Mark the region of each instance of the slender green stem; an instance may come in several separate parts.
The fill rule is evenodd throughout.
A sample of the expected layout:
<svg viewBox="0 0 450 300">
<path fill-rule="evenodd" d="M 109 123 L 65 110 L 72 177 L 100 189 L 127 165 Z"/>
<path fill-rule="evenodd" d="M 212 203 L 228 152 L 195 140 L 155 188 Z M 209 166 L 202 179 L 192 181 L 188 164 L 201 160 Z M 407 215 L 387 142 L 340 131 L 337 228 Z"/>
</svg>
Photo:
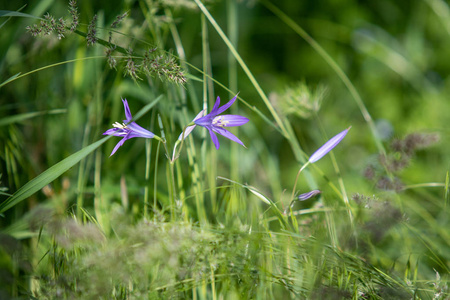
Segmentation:
<svg viewBox="0 0 450 300">
<path fill-rule="evenodd" d="M 200 170 L 199 163 L 197 159 L 196 150 L 193 143 L 188 143 L 185 148 L 187 152 L 187 157 L 190 168 L 192 168 L 192 179 L 196 205 L 198 209 L 201 202 L 201 206 L 203 209 L 203 201 L 204 197 L 202 184 L 202 180 L 200 180 Z M 182 114 L 180 118 L 182 124 L 188 123 L 190 119 L 188 117 L 186 92 L 190 93 L 191 105 L 194 111 L 199 111 L 200 109 L 199 103 L 192 81 L 186 82 L 187 91 L 181 87 L 177 88 L 181 98 Z M 180 63 L 185 70 L 190 66 L 201 73 L 205 74 L 207 76 L 203 71 L 191 65 L 186 61 L 186 57 L 182 42 L 175 23 L 172 16 L 170 9 L 166 8 L 165 13 L 170 21 L 169 27 L 180 59 Z M 178 158 L 181 152 L 181 150 L 185 142 L 184 136 L 181 143 L 178 152 L 174 152 L 180 142 L 178 141 L 175 143 L 173 160 Z M 184 205 L 184 200 L 183 205 L 185 213 L 184 217 L 188 219 L 187 209 Z M 193 124 L 187 124 L 186 126 L 195 125 Z M 185 131 L 183 128 L 183 135 Z M 202 212 L 199 216 L 204 214 Z M 190 136 L 189 139 L 193 139 Z M 215 79 L 209 78 L 213 80 Z M 179 191 L 181 191 L 180 187 Z"/>
<path fill-rule="evenodd" d="M 175 183 L 174 166 L 174 162 L 175 161 L 171 160 L 170 154 L 167 147 L 167 142 L 165 138 L 165 133 L 161 117 L 158 114 L 158 123 L 160 128 L 161 134 L 161 138 L 162 142 L 165 152 L 165 154 L 168 160 L 169 168 L 168 184 L 169 188 L 170 200 L 170 207 L 171 221 L 175 221 L 176 198 L 176 188 Z"/>
<path fill-rule="evenodd" d="M 291 206 L 293 201 L 295 200 L 294 198 L 296 187 L 298 180 L 299 176 L 303 169 L 305 169 L 310 163 L 309 161 L 305 163 L 299 170 L 296 176 L 296 177 L 293 188 L 291 195 L 291 204 L 288 206 Z"/>
<path fill-rule="evenodd" d="M 194 0 L 200 9 L 203 13 L 208 19 L 227 46 L 248 77 L 266 105 L 275 120 L 277 124 L 280 128 L 283 135 L 288 139 L 288 135 L 286 130 L 284 124 L 267 97 L 254 76 L 237 51 L 233 45 L 220 27 L 203 4 L 198 0 Z"/>
<path fill-rule="evenodd" d="M 205 15 L 201 15 L 202 41 L 202 54 L 203 62 L 202 60 L 203 76 L 203 108 L 207 113 L 208 109 L 208 93 L 213 93 L 213 81 L 207 79 L 212 78 L 212 71 L 210 60 L 208 28 L 206 20 Z M 215 164 L 215 162 L 212 158 L 211 155 L 207 155 L 207 148 L 206 131 L 203 131 L 202 134 L 203 141 L 201 147 L 201 156 L 203 159 L 201 165 L 201 177 L 204 178 L 208 175 L 207 170 L 207 165 L 211 166 Z M 204 197 L 200 198 L 202 202 L 197 204 L 198 220 L 203 223 L 206 222 L 206 216 L 204 208 Z M 213 209 L 215 206 L 215 201 L 216 201 L 214 185 L 211 185 L 210 194 Z M 211 76 L 208 76 L 209 73 Z"/>
<path fill-rule="evenodd" d="M 103 56 L 95 56 L 91 57 L 79 58 L 56 63 L 45 66 L 28 72 L 17 76 L 0 84 L 0 88 L 3 86 L 23 77 L 27 76 L 40 71 L 54 67 L 79 61 L 94 59 L 105 59 L 105 57 Z"/>
<path fill-rule="evenodd" d="M 187 128 L 188 127 L 196 124 L 194 123 L 190 123 L 184 127 L 181 136 L 181 140 L 177 140 L 175 143 L 174 148 L 172 154 L 172 159 L 170 160 L 174 161 L 177 160 L 180 155 L 184 143 L 185 137 L 185 132 Z M 180 147 L 179 147 L 177 152 L 177 149 L 178 145 L 180 145 Z"/>
<path fill-rule="evenodd" d="M 160 147 L 161 141 L 158 141 L 157 147 L 156 150 L 155 168 L 154 171 L 154 188 L 153 203 L 154 217 L 154 221 L 156 221 L 156 217 L 157 201 L 158 183 L 157 185 L 158 173 L 158 165 L 159 160 L 157 158 L 159 157 Z"/>
<path fill-rule="evenodd" d="M 169 186 L 170 184 L 170 196 L 171 204 L 170 202 L 171 208 L 170 207 L 171 215 L 171 221 L 175 221 L 176 219 L 176 213 L 175 215 L 176 207 L 176 188 L 175 183 L 174 166 L 174 162 L 169 161 L 170 181 Z"/>
<path fill-rule="evenodd" d="M 78 171 L 77 190 L 77 204 L 76 215 L 79 219 L 81 217 L 82 211 L 81 211 L 84 204 L 84 195 L 85 175 L 85 171 L 87 167 L 87 161 L 86 159 L 82 159 L 79 165 Z M 90 131 L 90 126 L 88 123 L 85 125 L 85 129 L 82 144 L 85 148 L 88 142 L 88 138 Z"/>
<path fill-rule="evenodd" d="M 145 181 L 146 183 L 144 191 L 144 219 L 147 219 L 148 215 L 149 197 L 149 187 L 147 183 L 149 180 L 150 170 L 151 150 L 151 140 L 147 139 L 145 144 L 146 148 L 146 155 L 145 174 Z"/>
<path fill-rule="evenodd" d="M 233 0 L 228 0 L 226 4 L 227 8 L 227 31 L 231 44 L 236 48 L 237 48 L 239 33 L 238 29 L 239 23 L 237 1 Z M 238 82 L 237 63 L 233 54 L 229 49 L 227 58 L 228 70 L 228 76 L 229 88 L 234 91 L 238 91 Z M 233 143 L 229 146 L 231 147 L 230 156 L 230 171 L 231 177 L 239 181 L 239 146 L 237 143 Z M 239 104 L 237 101 L 231 108 L 231 114 L 238 114 L 239 108 Z M 238 135 L 239 127 L 236 127 L 235 134 Z"/>
</svg>

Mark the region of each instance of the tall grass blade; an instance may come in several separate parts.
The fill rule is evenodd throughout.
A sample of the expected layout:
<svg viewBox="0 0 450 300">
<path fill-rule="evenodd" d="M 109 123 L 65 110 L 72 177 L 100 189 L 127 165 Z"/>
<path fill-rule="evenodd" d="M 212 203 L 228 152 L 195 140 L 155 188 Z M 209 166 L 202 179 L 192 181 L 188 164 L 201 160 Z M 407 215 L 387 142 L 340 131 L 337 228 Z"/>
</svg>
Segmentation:
<svg viewBox="0 0 450 300">
<path fill-rule="evenodd" d="M 22 122 L 29 119 L 39 116 L 50 114 L 59 114 L 66 113 L 68 109 L 54 109 L 54 110 L 35 112 L 26 113 L 22 114 L 14 115 L 0 119 L 0 126 L 10 125 L 9 124 Z"/>
<path fill-rule="evenodd" d="M 24 17 L 36 19 L 43 19 L 29 14 L 23 13 L 18 12 L 16 11 L 0 10 L 0 17 Z M 21 7 L 24 8 L 25 6 Z"/>
<path fill-rule="evenodd" d="M 88 57 L 76 59 L 68 60 L 49 65 L 30 71 L 26 73 L 22 74 L 19 73 L 11 77 L 4 82 L 0 84 L 0 88 L 7 84 L 12 82 L 16 80 L 29 75 L 43 70 L 62 65 L 72 63 L 78 61 L 80 61 L 92 59 L 104 59 L 104 57 L 102 56 L 97 56 L 93 57 Z"/>
<path fill-rule="evenodd" d="M 1 24 L 0 25 L 0 30 L 11 18 L 12 17 L 26 17 L 30 18 L 41 19 L 32 15 L 21 13 L 19 12 L 22 10 L 27 6 L 25 5 L 16 11 L 0 10 L 0 17 L 8 17 L 8 19 Z"/>
<path fill-rule="evenodd" d="M 20 72 L 10 77 L 2 83 L 1 82 L 0 87 L 4 85 L 5 85 L 11 81 L 15 80 L 21 73 Z M 1 25 L 0 27 L 1 29 Z"/>
<path fill-rule="evenodd" d="M 286 138 L 290 138 L 285 128 L 284 124 L 267 97 L 252 73 L 228 38 L 212 16 L 203 4 L 198 0 L 194 0 L 200 9 L 207 18 L 217 32 L 225 43 L 228 48 L 242 68 L 257 91 L 278 125 L 280 127 L 283 134 Z"/>
<path fill-rule="evenodd" d="M 57 178 L 72 167 L 89 154 L 95 150 L 110 138 L 112 136 L 108 136 L 88 146 L 73 154 L 65 159 L 54 165 L 33 179 L 23 186 L 17 191 L 9 198 L 0 204 L 0 214 L 11 208 L 32 195 Z"/>
</svg>

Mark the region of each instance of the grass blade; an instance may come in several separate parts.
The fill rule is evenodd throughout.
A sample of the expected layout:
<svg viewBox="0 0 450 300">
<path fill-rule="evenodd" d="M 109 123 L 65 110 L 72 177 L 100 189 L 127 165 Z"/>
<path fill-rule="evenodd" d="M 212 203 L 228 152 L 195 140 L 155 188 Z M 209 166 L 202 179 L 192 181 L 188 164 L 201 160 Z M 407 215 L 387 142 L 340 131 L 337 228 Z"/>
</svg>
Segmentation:
<svg viewBox="0 0 450 300">
<path fill-rule="evenodd" d="M 287 139 L 289 136 L 284 125 L 284 124 L 267 97 L 257 81 L 237 51 L 223 31 L 209 12 L 203 4 L 198 0 L 194 0 L 200 9 L 207 18 L 217 32 L 225 43 L 228 48 L 246 74 L 261 97 L 277 124 L 280 128 L 283 134 Z"/>
<path fill-rule="evenodd" d="M 29 14 L 23 13 L 21 13 L 16 11 L 0 10 L 0 17 L 24 17 L 36 19 L 42 19 L 40 18 Z"/>
<path fill-rule="evenodd" d="M 26 17 L 30 18 L 41 19 L 32 15 L 21 13 L 19 12 L 22 10 L 27 6 L 25 5 L 24 5 L 16 11 L 0 10 L 0 17 L 9 17 L 1 24 L 0 25 L 0 30 L 11 18 L 12 17 Z"/>
<path fill-rule="evenodd" d="M 0 204 L 0 214 L 11 208 L 32 195 L 57 178 L 72 167 L 89 154 L 95 150 L 110 138 L 112 136 L 108 136 L 82 149 L 54 165 L 33 179 L 23 186 L 4 202 Z"/>
<path fill-rule="evenodd" d="M 24 121 L 35 117 L 44 115 L 49 114 L 57 114 L 66 113 L 68 109 L 53 109 L 55 110 L 33 112 L 20 114 L 2 118 L 0 121 L 0 126 L 3 126 Z"/>
<path fill-rule="evenodd" d="M 11 77 L 4 82 L 0 84 L 0 88 L 5 85 L 9 83 L 18 79 L 43 70 L 62 65 L 72 63 L 78 61 L 82 61 L 92 59 L 104 59 L 104 56 L 98 56 L 94 57 L 86 57 L 78 59 L 73 59 L 64 61 L 49 65 L 39 68 L 36 69 L 20 75 L 20 73 L 17 74 Z"/>
<path fill-rule="evenodd" d="M 0 87 L 4 85 L 5 85 L 11 81 L 15 80 L 21 73 L 20 72 L 12 76 L 6 80 L 2 83 L 1 82 Z"/>
</svg>

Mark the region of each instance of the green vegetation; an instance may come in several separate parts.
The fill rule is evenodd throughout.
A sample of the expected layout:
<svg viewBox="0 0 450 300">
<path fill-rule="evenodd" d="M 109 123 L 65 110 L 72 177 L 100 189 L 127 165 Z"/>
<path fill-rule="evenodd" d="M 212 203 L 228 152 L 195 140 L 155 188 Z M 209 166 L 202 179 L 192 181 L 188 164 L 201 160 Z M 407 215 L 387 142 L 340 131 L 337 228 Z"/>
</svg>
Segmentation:
<svg viewBox="0 0 450 300">
<path fill-rule="evenodd" d="M 449 187 L 450 61 L 447 54 L 450 41 L 450 7 L 445 0 L 379 1 L 221 1 L 191 0 L 85 1 L 41 0 L 36 2 L 12 1 L 0 4 L 0 293 L 2 299 L 450 299 L 450 215 Z M 237 94 L 237 99 L 227 111 L 211 112 L 218 95 L 223 106 Z M 121 99 L 127 99 L 133 119 L 145 132 L 128 122 Z M 202 111 L 220 119 L 203 119 L 193 128 L 193 120 Z M 110 156 L 117 143 L 131 131 L 137 137 L 127 141 Z M 211 141 L 209 130 L 216 131 L 220 149 Z M 222 130 L 230 123 L 237 140 Z M 103 136 L 107 130 L 122 136 Z"/>
</svg>

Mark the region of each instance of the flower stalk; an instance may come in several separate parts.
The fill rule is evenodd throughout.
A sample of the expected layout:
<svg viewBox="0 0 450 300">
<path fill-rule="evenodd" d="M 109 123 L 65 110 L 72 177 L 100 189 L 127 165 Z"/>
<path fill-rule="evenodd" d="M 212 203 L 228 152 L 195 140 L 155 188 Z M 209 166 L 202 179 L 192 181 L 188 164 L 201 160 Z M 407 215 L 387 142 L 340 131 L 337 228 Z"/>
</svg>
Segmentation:
<svg viewBox="0 0 450 300">
<path fill-rule="evenodd" d="M 317 162 L 319 160 L 339 144 L 346 135 L 351 128 L 351 126 L 346 129 L 333 137 L 312 154 L 309 159 L 299 170 L 296 176 L 291 196 L 291 202 L 289 206 L 290 207 L 292 206 L 295 200 L 303 201 L 312 197 L 316 195 L 321 192 L 316 190 L 303 194 L 301 194 L 298 198 L 294 198 L 296 186 L 298 181 L 299 176 L 303 169 L 305 169 L 309 164 Z"/>
</svg>

